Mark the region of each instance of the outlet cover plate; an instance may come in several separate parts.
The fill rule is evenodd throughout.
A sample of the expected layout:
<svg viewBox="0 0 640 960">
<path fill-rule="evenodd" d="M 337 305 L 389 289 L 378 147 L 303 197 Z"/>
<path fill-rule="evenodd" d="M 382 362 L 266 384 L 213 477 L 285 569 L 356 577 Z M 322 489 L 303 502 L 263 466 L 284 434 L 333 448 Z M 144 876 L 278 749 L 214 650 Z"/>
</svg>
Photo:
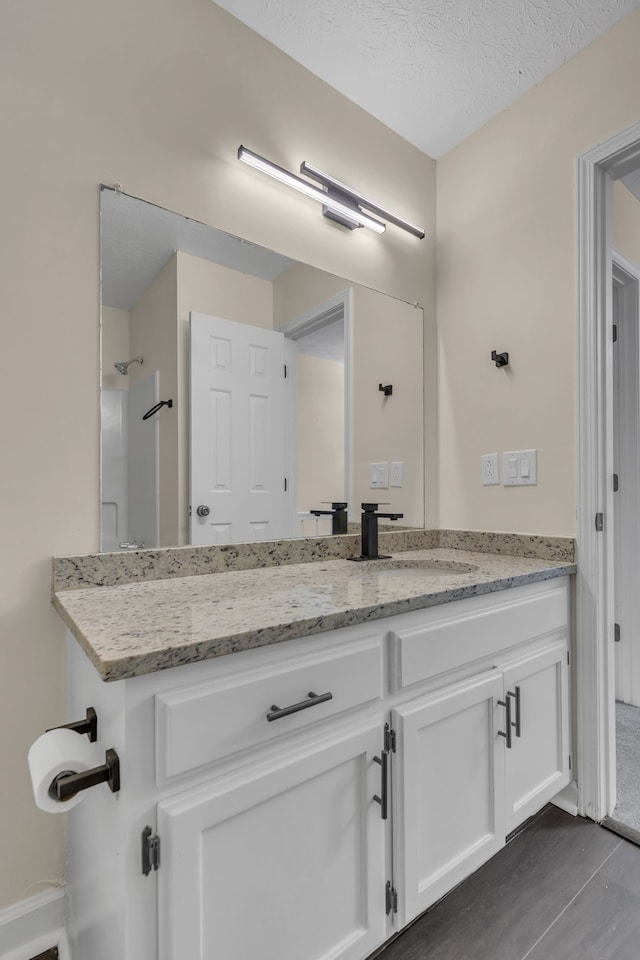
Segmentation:
<svg viewBox="0 0 640 960">
<path fill-rule="evenodd" d="M 403 485 L 403 462 L 391 462 L 389 486 L 401 488 Z"/>
<path fill-rule="evenodd" d="M 500 483 L 499 468 L 499 461 L 498 452 L 481 456 L 482 480 L 482 485 L 497 485 Z"/>
</svg>

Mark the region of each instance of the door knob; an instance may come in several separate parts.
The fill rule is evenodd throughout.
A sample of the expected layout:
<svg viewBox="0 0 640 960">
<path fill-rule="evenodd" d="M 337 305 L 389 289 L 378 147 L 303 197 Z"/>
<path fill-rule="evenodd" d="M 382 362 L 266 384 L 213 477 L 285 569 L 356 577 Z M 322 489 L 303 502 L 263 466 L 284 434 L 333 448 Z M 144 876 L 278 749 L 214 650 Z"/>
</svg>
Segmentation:
<svg viewBox="0 0 640 960">
<path fill-rule="evenodd" d="M 205 517 L 209 516 L 210 512 L 210 508 L 205 505 L 198 505 L 196 512 L 199 517 Z"/>
</svg>

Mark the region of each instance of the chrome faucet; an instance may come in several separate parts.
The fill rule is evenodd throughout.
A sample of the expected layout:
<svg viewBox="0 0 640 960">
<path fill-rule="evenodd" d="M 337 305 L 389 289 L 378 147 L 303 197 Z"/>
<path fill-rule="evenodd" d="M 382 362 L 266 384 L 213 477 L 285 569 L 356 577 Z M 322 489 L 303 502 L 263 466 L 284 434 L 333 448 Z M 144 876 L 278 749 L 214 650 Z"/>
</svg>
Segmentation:
<svg viewBox="0 0 640 960">
<path fill-rule="evenodd" d="M 361 532 L 361 556 L 353 559 L 360 561 L 378 559 L 388 559 L 387 555 L 378 555 L 378 522 L 380 518 L 392 520 L 403 518 L 403 513 L 378 513 L 379 503 L 362 503 Z"/>
</svg>

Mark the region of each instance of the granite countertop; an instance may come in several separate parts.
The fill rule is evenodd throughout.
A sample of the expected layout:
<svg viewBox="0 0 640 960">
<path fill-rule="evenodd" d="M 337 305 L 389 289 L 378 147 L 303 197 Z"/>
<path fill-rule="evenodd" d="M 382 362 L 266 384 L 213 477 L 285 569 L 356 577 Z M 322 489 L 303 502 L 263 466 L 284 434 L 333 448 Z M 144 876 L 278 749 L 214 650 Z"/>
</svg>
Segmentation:
<svg viewBox="0 0 640 960">
<path fill-rule="evenodd" d="M 411 568 L 427 562 L 441 568 L 437 574 L 388 571 L 390 561 L 355 562 L 339 559 L 122 584 L 55 591 L 54 605 L 105 681 L 115 681 L 232 653 L 538 581 L 575 573 L 575 564 L 566 560 L 536 559 L 438 548 L 394 554 L 394 564 Z"/>
</svg>

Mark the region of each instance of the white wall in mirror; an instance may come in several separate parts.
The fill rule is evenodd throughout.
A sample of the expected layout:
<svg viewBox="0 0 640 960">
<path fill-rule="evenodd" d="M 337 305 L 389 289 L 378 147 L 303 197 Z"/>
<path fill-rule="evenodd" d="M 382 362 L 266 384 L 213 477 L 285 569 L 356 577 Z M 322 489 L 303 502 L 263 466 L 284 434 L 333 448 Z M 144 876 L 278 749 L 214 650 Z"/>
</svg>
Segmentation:
<svg viewBox="0 0 640 960">
<path fill-rule="evenodd" d="M 174 407 L 161 409 L 148 423 L 157 431 L 157 533 L 155 543 L 136 534 L 136 510 L 127 498 L 126 520 L 115 531 L 103 529 L 103 550 L 143 541 L 146 547 L 180 545 L 192 542 L 189 511 L 191 458 L 189 438 L 189 314 L 200 313 L 267 330 L 282 331 L 296 341 L 292 374 L 295 396 L 288 445 L 286 526 L 267 538 L 330 533 L 330 521 L 305 519 L 311 509 L 323 506 L 323 501 L 346 500 L 350 505 L 350 521 L 358 521 L 361 501 L 377 500 L 404 514 L 402 526 L 424 526 L 423 388 L 423 309 L 293 260 L 119 192 L 104 188 L 101 193 L 102 303 L 102 386 L 104 391 L 130 391 L 156 373 L 159 399 L 172 399 Z M 403 487 L 375 491 L 369 488 L 369 463 L 403 461 Z M 350 316 L 328 311 L 311 332 L 303 325 L 304 337 L 291 328 L 334 302 L 348 297 Z M 106 498 L 108 464 L 103 460 L 103 512 L 113 510 Z M 133 363 L 123 376 L 113 364 L 142 356 L 143 364 Z M 385 397 L 378 389 L 379 382 L 394 384 L 393 396 Z M 350 347 L 345 358 L 345 336 Z"/>
</svg>

